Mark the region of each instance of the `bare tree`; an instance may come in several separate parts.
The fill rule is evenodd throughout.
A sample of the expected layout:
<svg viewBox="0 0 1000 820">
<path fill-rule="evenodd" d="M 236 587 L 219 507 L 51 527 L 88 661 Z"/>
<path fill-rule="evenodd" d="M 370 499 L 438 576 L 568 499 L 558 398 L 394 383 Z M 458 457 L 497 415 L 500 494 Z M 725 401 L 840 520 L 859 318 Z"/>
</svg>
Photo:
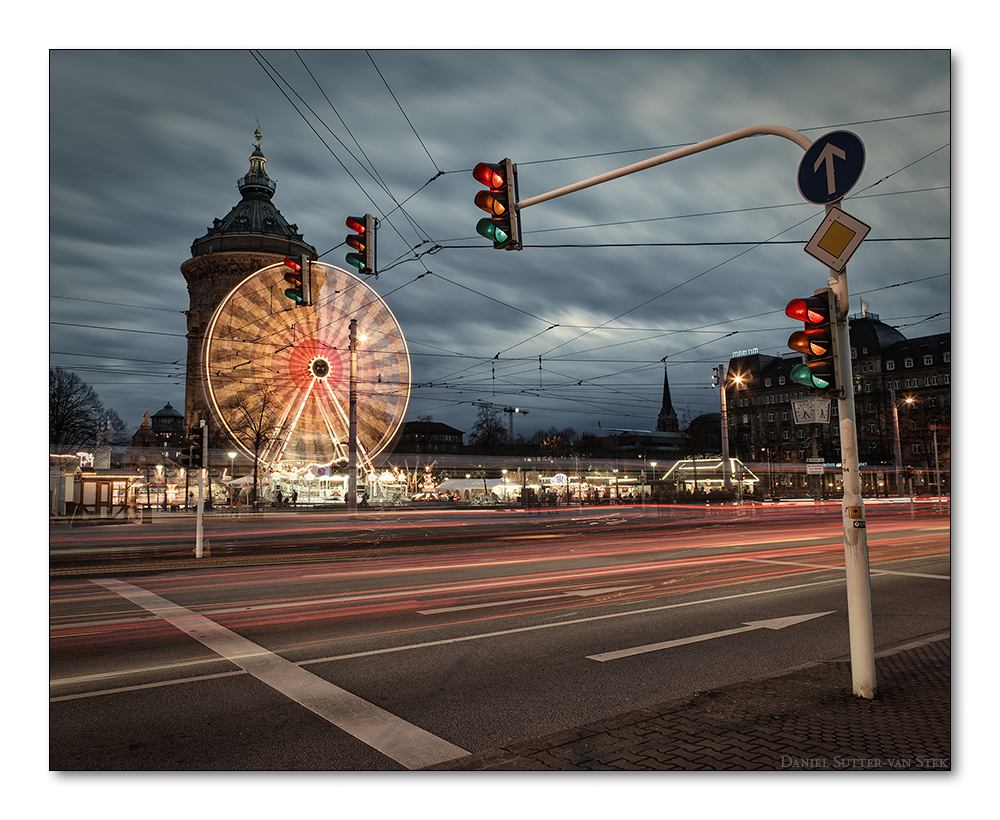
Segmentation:
<svg viewBox="0 0 1000 820">
<path fill-rule="evenodd" d="M 265 388 L 260 391 L 244 398 L 235 398 L 225 407 L 226 423 L 243 444 L 253 451 L 253 492 L 252 499 L 256 502 L 258 495 L 259 460 L 261 451 L 280 434 L 283 405 L 280 401 L 277 392 L 274 388 Z"/>
<path fill-rule="evenodd" d="M 96 392 L 75 373 L 61 368 L 50 369 L 50 446 L 57 452 L 67 451 L 85 444 L 95 443 L 98 429 L 104 415 L 104 407 Z"/>
<path fill-rule="evenodd" d="M 470 433 L 470 444 L 485 451 L 498 450 L 507 443 L 507 429 L 500 412 L 497 408 L 490 406 L 480 406 L 477 417 Z"/>
</svg>

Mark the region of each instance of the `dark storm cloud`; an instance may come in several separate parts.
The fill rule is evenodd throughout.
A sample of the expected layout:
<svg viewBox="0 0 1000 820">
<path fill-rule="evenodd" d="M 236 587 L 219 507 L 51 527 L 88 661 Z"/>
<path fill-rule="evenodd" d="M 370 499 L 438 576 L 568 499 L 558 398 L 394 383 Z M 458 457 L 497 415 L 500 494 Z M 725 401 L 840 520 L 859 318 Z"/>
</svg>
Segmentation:
<svg viewBox="0 0 1000 820">
<path fill-rule="evenodd" d="M 569 424 L 581 432 L 604 426 L 652 427 L 659 407 L 665 356 L 675 406 L 688 417 L 716 409 L 710 369 L 744 346 L 779 354 L 791 329 L 783 303 L 825 285 L 826 270 L 796 245 L 708 245 L 703 243 L 809 239 L 824 209 L 804 202 L 794 180 L 802 149 L 778 136 L 749 139 L 524 209 L 525 251 L 495 252 L 475 232 L 473 164 L 509 156 L 518 163 L 522 199 L 748 125 L 768 122 L 804 130 L 811 139 L 838 128 L 855 131 L 865 143 L 868 162 L 844 209 L 873 227 L 870 238 L 911 240 L 864 243 L 850 265 L 851 288 L 890 324 L 905 325 L 939 312 L 942 318 L 903 329 L 911 337 L 950 329 L 950 242 L 925 240 L 950 233 L 950 114 L 950 85 L 950 56 L 944 51 L 795 52 L 535 51 L 485 53 L 449 51 L 264 51 L 226 51 L 54 51 L 51 58 L 50 185 L 52 363 L 76 369 L 131 426 L 166 404 L 183 405 L 183 383 L 173 362 L 184 360 L 187 290 L 178 268 L 190 256 L 190 245 L 240 200 L 236 182 L 246 172 L 258 119 L 278 209 L 330 263 L 342 267 L 346 215 L 369 212 L 380 216 L 379 279 L 370 283 L 395 313 L 410 347 L 415 385 L 408 418 L 424 413 L 468 431 L 479 399 L 524 405 L 531 414 L 514 422 L 519 432 Z M 497 77 L 510 91 L 499 102 L 486 92 Z M 364 168 L 370 161 L 388 193 Z M 122 356 L 104 361 L 71 354 Z M 70 327 L 74 323 L 132 331 Z"/>
</svg>

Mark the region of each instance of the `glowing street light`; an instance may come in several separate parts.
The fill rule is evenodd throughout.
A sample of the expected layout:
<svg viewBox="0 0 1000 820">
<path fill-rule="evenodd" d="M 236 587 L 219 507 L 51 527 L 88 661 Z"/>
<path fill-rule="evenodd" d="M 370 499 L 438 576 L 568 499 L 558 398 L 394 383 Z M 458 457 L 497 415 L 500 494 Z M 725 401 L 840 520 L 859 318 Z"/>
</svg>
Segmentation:
<svg viewBox="0 0 1000 820">
<path fill-rule="evenodd" d="M 898 410 L 899 405 L 904 404 L 911 405 L 914 401 L 913 397 L 907 397 L 897 403 L 896 398 L 895 387 L 890 387 L 890 399 L 892 406 L 894 431 L 895 457 L 895 478 L 898 497 L 905 497 L 904 489 L 901 484 L 902 462 Z"/>
</svg>

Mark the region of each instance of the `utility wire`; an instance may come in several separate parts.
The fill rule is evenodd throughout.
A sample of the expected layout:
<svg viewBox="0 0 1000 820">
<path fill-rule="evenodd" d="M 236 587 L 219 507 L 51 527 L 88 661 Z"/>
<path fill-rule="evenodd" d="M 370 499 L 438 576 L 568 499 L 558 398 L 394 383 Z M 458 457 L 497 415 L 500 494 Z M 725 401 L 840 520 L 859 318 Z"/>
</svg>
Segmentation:
<svg viewBox="0 0 1000 820">
<path fill-rule="evenodd" d="M 366 50 L 366 54 L 385 85 L 387 90 L 397 106 L 433 165 L 439 176 L 442 172 L 435 161 L 418 133 L 387 82 L 379 69 L 372 56 L 370 51 Z"/>
</svg>

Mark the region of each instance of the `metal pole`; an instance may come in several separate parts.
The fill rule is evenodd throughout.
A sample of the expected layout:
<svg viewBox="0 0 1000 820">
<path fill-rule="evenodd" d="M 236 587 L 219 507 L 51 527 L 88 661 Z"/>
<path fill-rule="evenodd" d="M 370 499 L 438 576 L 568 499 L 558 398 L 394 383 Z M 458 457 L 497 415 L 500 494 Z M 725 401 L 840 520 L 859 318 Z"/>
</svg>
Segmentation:
<svg viewBox="0 0 1000 820">
<path fill-rule="evenodd" d="M 804 150 L 808 150 L 813 141 L 793 129 L 777 125 L 757 125 L 747 127 L 666 153 L 565 187 L 518 202 L 517 209 L 522 210 L 533 205 L 634 173 L 745 138 L 754 136 L 769 135 L 781 136 L 794 142 Z"/>
<path fill-rule="evenodd" d="M 843 300 L 838 311 L 838 354 L 842 383 L 838 406 L 840 419 L 843 483 L 842 515 L 845 545 L 845 562 L 853 691 L 856 696 L 868 699 L 874 698 L 876 693 L 874 647 L 871 610 L 869 557 L 864 506 L 861 490 L 850 343 L 849 324 L 847 318 L 849 293 L 846 267 L 840 274 L 838 283 Z"/>
<path fill-rule="evenodd" d="M 723 466 L 723 484 L 725 491 L 731 492 L 731 469 L 729 447 L 728 424 L 726 393 L 726 385 L 727 371 L 726 364 L 721 364 L 718 369 L 721 398 L 721 438 Z"/>
<path fill-rule="evenodd" d="M 357 319 L 352 319 L 350 323 L 349 346 L 350 344 L 349 421 L 348 461 L 348 486 L 347 499 L 349 512 L 356 515 L 357 509 Z"/>
<path fill-rule="evenodd" d="M 196 540 L 195 554 L 198 559 L 203 558 L 203 514 L 204 510 L 203 503 L 205 468 L 200 468 L 198 476 L 198 491 L 196 521 Z M 207 444 L 207 432 L 205 419 L 200 419 L 199 424 L 202 428 L 202 463 L 205 463 L 204 454 Z"/>
<path fill-rule="evenodd" d="M 940 481 L 940 472 L 938 454 L 937 425 L 932 425 L 933 435 L 933 442 L 935 466 L 935 487 L 936 495 L 939 499 L 942 495 Z"/>
<path fill-rule="evenodd" d="M 892 410 L 894 430 L 895 477 L 895 486 L 896 492 L 899 497 L 904 497 L 904 491 L 901 483 L 902 465 L 901 449 L 898 414 L 898 407 L 896 401 L 895 387 L 890 387 L 890 399 L 892 406 Z"/>
<path fill-rule="evenodd" d="M 198 486 L 196 523 L 196 543 L 195 554 L 198 559 L 203 558 L 203 505 L 204 477 L 205 469 L 199 469 Z"/>
</svg>

